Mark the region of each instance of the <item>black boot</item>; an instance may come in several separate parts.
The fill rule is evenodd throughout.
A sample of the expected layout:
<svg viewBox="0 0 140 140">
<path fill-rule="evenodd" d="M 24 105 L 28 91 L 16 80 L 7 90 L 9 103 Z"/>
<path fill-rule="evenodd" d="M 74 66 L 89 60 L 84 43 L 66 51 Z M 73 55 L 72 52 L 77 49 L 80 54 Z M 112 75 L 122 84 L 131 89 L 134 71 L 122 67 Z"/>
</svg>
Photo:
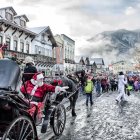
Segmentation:
<svg viewBox="0 0 140 140">
<path fill-rule="evenodd" d="M 74 109 L 73 111 L 72 109 L 72 115 L 73 117 L 77 116 Z"/>
<path fill-rule="evenodd" d="M 44 120 L 44 121 L 41 128 L 41 133 L 46 133 L 48 124 L 48 120 Z"/>
</svg>

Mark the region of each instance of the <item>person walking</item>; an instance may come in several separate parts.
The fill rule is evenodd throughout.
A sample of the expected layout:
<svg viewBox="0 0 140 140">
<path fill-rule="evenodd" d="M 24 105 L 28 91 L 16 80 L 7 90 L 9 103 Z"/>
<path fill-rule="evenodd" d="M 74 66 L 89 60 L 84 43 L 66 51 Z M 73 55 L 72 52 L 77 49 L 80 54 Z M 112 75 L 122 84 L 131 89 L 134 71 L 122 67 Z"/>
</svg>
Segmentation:
<svg viewBox="0 0 140 140">
<path fill-rule="evenodd" d="M 86 95 L 86 106 L 88 106 L 88 101 L 90 97 L 90 104 L 92 107 L 93 103 L 92 96 L 93 87 L 93 83 L 91 79 L 93 79 L 89 76 L 88 76 L 85 87 L 84 88 Z"/>
<path fill-rule="evenodd" d="M 101 83 L 99 77 L 96 81 L 95 85 L 97 96 L 98 98 L 101 94 Z"/>
<path fill-rule="evenodd" d="M 124 101 L 126 101 L 125 94 L 125 85 L 127 84 L 127 80 L 124 75 L 123 72 L 120 72 L 118 78 L 119 79 L 118 82 L 118 90 L 119 94 L 117 98 L 116 99 L 117 103 L 121 101 L 121 99 Z"/>
</svg>

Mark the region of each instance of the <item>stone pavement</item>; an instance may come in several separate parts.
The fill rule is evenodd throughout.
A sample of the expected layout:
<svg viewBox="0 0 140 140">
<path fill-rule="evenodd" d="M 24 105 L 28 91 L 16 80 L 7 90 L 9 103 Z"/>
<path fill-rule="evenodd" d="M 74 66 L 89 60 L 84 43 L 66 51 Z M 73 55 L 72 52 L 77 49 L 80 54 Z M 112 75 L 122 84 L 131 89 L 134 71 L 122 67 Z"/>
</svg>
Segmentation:
<svg viewBox="0 0 140 140">
<path fill-rule="evenodd" d="M 94 104 L 91 108 L 91 106 L 86 107 L 85 102 L 85 97 L 84 95 L 80 96 L 78 100 L 76 109 L 77 115 L 74 119 L 68 111 L 67 115 L 67 120 L 65 129 L 62 136 L 59 137 L 59 138 L 52 135 L 51 137 L 44 137 L 44 140 L 50 139 L 51 140 L 140 140 L 140 93 L 133 93 L 128 97 L 127 95 L 127 98 L 128 102 L 123 105 L 121 113 L 120 110 L 120 106 L 116 104 L 115 99 L 117 95 L 117 91 L 116 93 L 109 92 L 111 93 L 105 93 L 100 96 L 101 97 L 95 98 L 94 99 Z"/>
</svg>

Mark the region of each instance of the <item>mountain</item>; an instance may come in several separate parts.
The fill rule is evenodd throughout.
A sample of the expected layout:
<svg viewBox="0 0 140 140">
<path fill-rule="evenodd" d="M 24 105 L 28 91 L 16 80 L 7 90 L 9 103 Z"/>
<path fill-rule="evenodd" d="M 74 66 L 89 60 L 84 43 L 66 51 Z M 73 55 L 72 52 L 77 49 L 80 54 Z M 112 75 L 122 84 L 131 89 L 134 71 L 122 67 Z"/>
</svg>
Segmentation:
<svg viewBox="0 0 140 140">
<path fill-rule="evenodd" d="M 98 47 L 98 51 L 104 51 L 108 53 L 110 52 L 111 53 L 113 51 L 117 51 L 116 56 L 119 55 L 129 55 L 131 51 L 134 51 L 132 50 L 139 46 L 140 40 L 140 30 L 135 30 L 131 31 L 123 29 L 119 29 L 121 30 L 111 31 L 106 31 L 96 35 L 96 36 L 93 37 L 87 40 L 88 42 L 93 43 L 101 41 L 103 42 L 100 50 Z M 93 49 L 95 49 L 94 47 Z"/>
</svg>

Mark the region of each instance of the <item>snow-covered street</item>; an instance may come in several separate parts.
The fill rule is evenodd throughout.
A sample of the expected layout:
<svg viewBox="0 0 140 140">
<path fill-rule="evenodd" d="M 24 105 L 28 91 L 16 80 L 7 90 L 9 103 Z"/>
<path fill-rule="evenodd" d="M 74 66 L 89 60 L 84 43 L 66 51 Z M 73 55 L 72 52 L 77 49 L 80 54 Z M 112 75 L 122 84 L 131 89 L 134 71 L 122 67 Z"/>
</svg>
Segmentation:
<svg viewBox="0 0 140 140">
<path fill-rule="evenodd" d="M 113 92 L 115 93 L 109 92 L 111 93 L 105 93 L 101 95 L 101 96 L 97 98 L 96 96 L 94 99 L 94 105 L 91 107 L 89 104 L 88 108 L 85 104 L 85 95 L 80 95 L 76 107 L 77 117 L 71 117 L 71 116 L 70 112 L 67 112 L 67 117 L 66 126 L 62 136 L 58 137 L 53 136 L 53 135 L 50 131 L 49 135 L 50 134 L 48 139 L 53 140 L 106 140 L 140 140 L 140 94 L 138 93 L 133 93 L 128 97 L 127 98 L 128 102 L 123 105 L 122 111 L 120 111 L 120 106 L 116 104 L 115 99 L 117 95 L 117 93 Z M 47 133 L 43 140 L 47 140 Z"/>
</svg>

